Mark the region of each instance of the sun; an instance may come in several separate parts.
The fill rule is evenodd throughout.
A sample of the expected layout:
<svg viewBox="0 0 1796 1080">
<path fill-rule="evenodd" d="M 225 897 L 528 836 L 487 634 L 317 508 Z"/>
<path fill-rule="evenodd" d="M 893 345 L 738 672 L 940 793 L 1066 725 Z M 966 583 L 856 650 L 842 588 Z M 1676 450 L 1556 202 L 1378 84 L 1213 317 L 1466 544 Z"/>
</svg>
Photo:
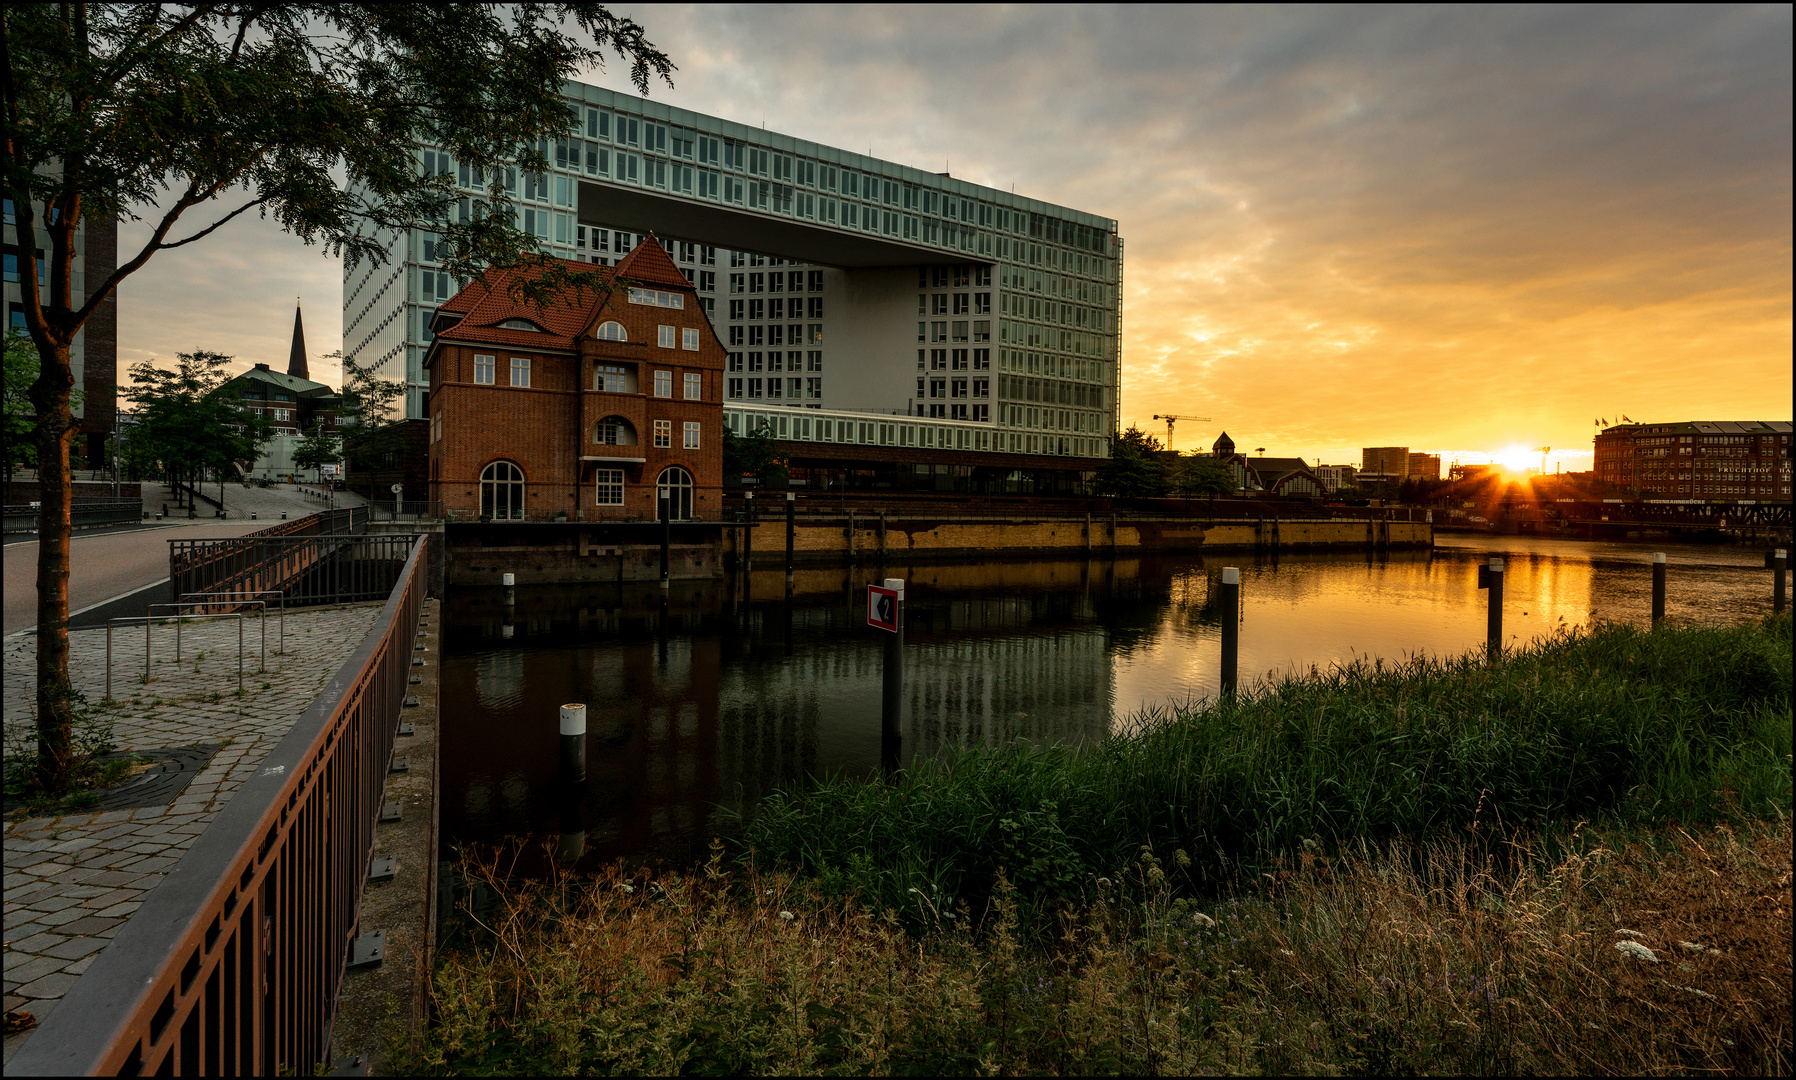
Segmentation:
<svg viewBox="0 0 1796 1080">
<path fill-rule="evenodd" d="M 1517 445 L 1511 445 L 1498 453 L 1497 458 L 1500 464 L 1508 471 L 1514 474 L 1525 476 L 1535 460 L 1535 456 L 1525 447 Z"/>
</svg>

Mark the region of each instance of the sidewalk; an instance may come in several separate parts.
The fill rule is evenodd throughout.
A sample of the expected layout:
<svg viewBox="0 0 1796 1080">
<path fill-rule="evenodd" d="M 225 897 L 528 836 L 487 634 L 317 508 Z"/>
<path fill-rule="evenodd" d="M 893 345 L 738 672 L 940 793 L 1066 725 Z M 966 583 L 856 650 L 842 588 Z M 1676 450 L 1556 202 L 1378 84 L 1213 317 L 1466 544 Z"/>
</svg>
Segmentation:
<svg viewBox="0 0 1796 1080">
<path fill-rule="evenodd" d="M 112 706 L 99 707 L 105 695 L 105 630 L 71 632 L 71 674 L 77 688 L 113 726 L 113 739 L 120 750 L 212 749 L 189 756 L 193 777 L 164 805 L 8 821 L 4 844 L 5 1010 L 26 1009 L 41 1021 L 52 1009 L 279 740 L 373 627 L 382 603 L 299 610 L 287 616 L 285 654 L 279 654 L 276 618 L 269 617 L 267 672 L 258 672 L 259 629 L 253 617 L 244 622 L 244 696 L 237 698 L 237 629 L 232 619 L 190 624 L 182 630 L 182 662 L 174 661 L 174 627 L 156 629 L 151 681 L 144 683 L 143 631 L 115 632 Z M 36 637 L 22 634 L 4 642 L 4 711 L 7 751 L 33 739 Z M 4 1054 L 7 1062 L 30 1034 L 7 1037 Z"/>
</svg>

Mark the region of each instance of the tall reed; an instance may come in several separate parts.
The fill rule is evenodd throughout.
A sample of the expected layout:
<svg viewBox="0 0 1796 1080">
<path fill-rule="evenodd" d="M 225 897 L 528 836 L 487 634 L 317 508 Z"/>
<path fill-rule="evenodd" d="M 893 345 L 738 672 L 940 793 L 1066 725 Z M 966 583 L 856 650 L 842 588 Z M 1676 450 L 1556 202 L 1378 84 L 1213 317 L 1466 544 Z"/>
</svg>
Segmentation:
<svg viewBox="0 0 1796 1080">
<path fill-rule="evenodd" d="M 741 843 L 754 860 L 813 874 L 829 891 L 856 893 L 916 919 L 923 895 L 951 908 L 962 897 L 979 906 L 992 895 L 1002 867 L 1027 913 L 1091 893 L 1092 881 L 1130 863 L 1142 846 L 1189 852 L 1189 864 L 1174 875 L 1178 890 L 1204 896 L 1267 869 L 1274 858 L 1318 840 L 1326 847 L 1448 834 L 1501 837 L 1522 826 L 1541 833 L 1590 818 L 1623 824 L 1761 817 L 1790 811 L 1791 799 L 1791 620 L 1777 615 L 1745 626 L 1640 629 L 1619 625 L 1568 631 L 1487 662 L 1481 652 L 1454 659 L 1416 657 L 1400 663 L 1361 662 L 1266 684 L 1236 700 L 1149 714 L 1094 749 L 1078 751 L 1019 743 L 976 746 L 945 760 L 919 762 L 893 782 L 836 779 L 769 797 L 743 823 Z"/>
</svg>

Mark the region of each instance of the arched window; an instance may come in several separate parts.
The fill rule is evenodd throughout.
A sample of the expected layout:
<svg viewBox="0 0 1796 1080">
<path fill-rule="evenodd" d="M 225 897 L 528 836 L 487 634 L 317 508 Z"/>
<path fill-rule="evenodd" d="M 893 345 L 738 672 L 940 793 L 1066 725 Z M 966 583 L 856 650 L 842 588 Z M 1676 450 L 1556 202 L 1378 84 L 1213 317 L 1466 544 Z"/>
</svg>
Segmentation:
<svg viewBox="0 0 1796 1080">
<path fill-rule="evenodd" d="M 694 482 L 689 472 L 682 467 L 672 466 L 662 472 L 657 483 L 657 516 L 660 512 L 661 500 L 666 500 L 667 516 L 673 520 L 683 520 L 692 517 Z"/>
<path fill-rule="evenodd" d="M 523 319 L 508 319 L 499 324 L 501 328 L 520 330 L 532 332 L 542 332 L 541 328 L 531 321 Z"/>
<path fill-rule="evenodd" d="M 597 423 L 594 433 L 594 443 L 607 445 L 633 446 L 637 444 L 636 432 L 628 420 L 620 416 L 608 416 Z"/>
<path fill-rule="evenodd" d="M 481 475 L 481 516 L 495 520 L 522 520 L 524 516 L 524 499 L 525 493 L 524 476 L 520 468 L 512 462 L 501 460 L 488 465 Z"/>
<path fill-rule="evenodd" d="M 623 326 L 615 321 L 607 321 L 599 326 L 593 334 L 596 339 L 622 342 L 627 340 L 627 334 Z"/>
</svg>

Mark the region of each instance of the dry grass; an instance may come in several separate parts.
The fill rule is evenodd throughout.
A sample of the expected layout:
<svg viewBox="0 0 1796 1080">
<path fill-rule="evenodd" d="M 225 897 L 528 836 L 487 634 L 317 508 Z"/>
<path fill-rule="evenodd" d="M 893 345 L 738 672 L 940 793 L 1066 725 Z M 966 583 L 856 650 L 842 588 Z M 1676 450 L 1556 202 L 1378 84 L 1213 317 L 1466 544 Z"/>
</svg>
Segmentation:
<svg viewBox="0 0 1796 1080">
<path fill-rule="evenodd" d="M 1125 872 L 1091 881 L 1082 904 L 1062 910 L 1055 931 L 1031 939 L 1020 932 L 1012 891 L 1002 885 L 988 912 L 940 912 L 921 893 L 910 896 L 924 930 L 780 872 L 729 872 L 719 853 L 695 874 L 627 875 L 509 885 L 495 861 L 472 873 L 481 901 L 463 913 L 478 935 L 440 957 L 434 988 L 435 1027 L 396 1046 L 392 1069 L 440 1073 L 1467 1073 L 1788 1073 L 1791 1061 L 1791 824 L 1780 820 L 1744 826 L 1582 836 L 1555 856 L 1516 840 L 1502 869 L 1468 854 L 1490 846 L 1457 841 L 1306 852 L 1258 879 L 1259 888 L 1216 903 L 1176 899 L 1167 876 L 1181 874 L 1182 852 L 1165 863 L 1145 851 Z M 1651 950 L 1658 962 L 1635 958 L 1614 947 L 1627 940 Z"/>
</svg>

